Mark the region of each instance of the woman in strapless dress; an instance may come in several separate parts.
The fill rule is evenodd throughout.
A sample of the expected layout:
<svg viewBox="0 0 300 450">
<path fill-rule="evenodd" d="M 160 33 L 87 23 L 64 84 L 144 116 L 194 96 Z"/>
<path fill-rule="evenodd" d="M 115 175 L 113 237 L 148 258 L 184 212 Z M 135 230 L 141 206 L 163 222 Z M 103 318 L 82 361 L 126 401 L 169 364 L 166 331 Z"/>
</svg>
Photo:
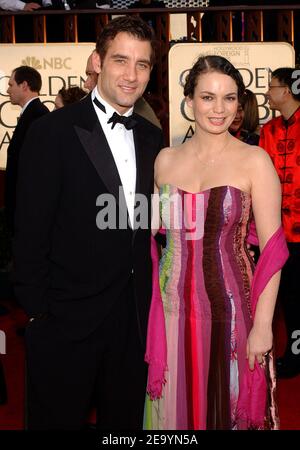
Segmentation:
<svg viewBox="0 0 300 450">
<path fill-rule="evenodd" d="M 230 135 L 228 128 L 235 117 L 239 100 L 244 90 L 243 78 L 230 62 L 219 56 L 204 56 L 199 58 L 190 71 L 184 89 L 187 105 L 195 116 L 195 132 L 193 137 L 177 147 L 163 149 L 158 156 L 155 165 L 155 189 L 159 195 L 158 208 L 154 209 L 154 228 L 164 227 L 166 234 L 166 246 L 163 250 L 159 265 L 159 284 L 163 307 L 167 349 L 167 368 L 161 395 L 157 398 L 147 396 L 145 410 L 145 429 L 275 429 L 279 427 L 275 397 L 275 382 L 272 353 L 272 321 L 280 277 L 280 270 L 274 269 L 258 299 L 255 311 L 251 302 L 251 286 L 255 268 L 246 244 L 250 221 L 254 215 L 261 253 L 281 225 L 280 213 L 281 193 L 279 180 L 268 154 L 260 148 L 248 145 Z"/>
</svg>

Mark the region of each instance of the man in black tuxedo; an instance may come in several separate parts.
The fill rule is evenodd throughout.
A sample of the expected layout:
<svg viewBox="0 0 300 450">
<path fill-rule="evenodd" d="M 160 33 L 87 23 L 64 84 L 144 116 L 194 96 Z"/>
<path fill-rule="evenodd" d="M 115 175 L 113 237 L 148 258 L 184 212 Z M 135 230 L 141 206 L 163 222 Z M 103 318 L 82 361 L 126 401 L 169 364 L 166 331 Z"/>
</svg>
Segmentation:
<svg viewBox="0 0 300 450">
<path fill-rule="evenodd" d="M 151 28 L 136 16 L 122 16 L 108 23 L 99 37 L 93 59 L 94 70 L 99 74 L 97 85 L 89 95 L 79 102 L 56 111 L 38 120 L 29 131 L 20 160 L 15 241 L 14 245 L 16 292 L 18 298 L 31 318 L 26 330 L 27 366 L 28 429 L 80 429 L 84 426 L 92 400 L 97 409 L 97 426 L 102 429 L 138 429 L 142 427 L 146 380 L 146 367 L 144 361 L 146 331 L 151 290 L 150 225 L 151 195 L 153 191 L 154 160 L 162 145 L 162 131 L 142 117 L 132 112 L 135 101 L 142 96 L 148 82 L 154 59 L 153 35 Z M 142 213 L 135 216 L 139 210 L 137 200 L 145 204 Z M 145 220 L 142 227 L 137 227 L 142 215 Z"/>
<path fill-rule="evenodd" d="M 33 121 L 49 112 L 46 106 L 42 104 L 39 98 L 39 94 L 42 84 L 41 76 L 38 71 L 28 66 L 21 66 L 13 70 L 9 80 L 7 92 L 13 105 L 19 105 L 22 109 L 20 117 L 7 150 L 7 162 L 5 178 L 5 207 L 7 222 L 10 230 L 13 234 L 13 227 L 16 198 L 16 189 L 18 169 L 18 164 L 20 152 L 27 132 Z"/>
</svg>

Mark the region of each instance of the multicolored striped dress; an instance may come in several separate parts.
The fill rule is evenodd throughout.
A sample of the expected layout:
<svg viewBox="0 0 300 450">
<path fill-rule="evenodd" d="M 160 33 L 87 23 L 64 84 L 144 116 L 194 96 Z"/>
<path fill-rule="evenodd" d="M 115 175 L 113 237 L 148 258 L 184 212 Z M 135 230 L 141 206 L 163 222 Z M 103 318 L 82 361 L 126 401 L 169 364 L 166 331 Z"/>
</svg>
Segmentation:
<svg viewBox="0 0 300 450">
<path fill-rule="evenodd" d="M 215 429 L 241 429 L 237 415 L 237 404 L 243 372 L 247 363 L 246 356 L 246 346 L 247 338 L 252 326 L 250 307 L 250 285 L 254 268 L 252 260 L 247 250 L 246 241 L 249 221 L 252 215 L 250 194 L 231 186 L 219 186 L 195 194 L 190 193 L 168 184 L 161 186 L 160 199 L 162 222 L 166 230 L 166 243 L 160 263 L 160 284 L 166 324 L 168 363 L 167 379 L 161 399 L 153 401 L 146 399 L 144 429 L 180 430 Z"/>
</svg>

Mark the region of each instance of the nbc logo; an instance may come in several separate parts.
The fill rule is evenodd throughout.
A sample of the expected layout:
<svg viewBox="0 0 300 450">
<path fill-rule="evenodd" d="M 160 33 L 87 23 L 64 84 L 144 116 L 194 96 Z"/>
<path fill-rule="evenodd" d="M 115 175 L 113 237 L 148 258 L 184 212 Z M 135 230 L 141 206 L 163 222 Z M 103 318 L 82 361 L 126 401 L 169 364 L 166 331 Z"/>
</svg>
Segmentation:
<svg viewBox="0 0 300 450">
<path fill-rule="evenodd" d="M 42 64 L 41 66 L 40 60 L 34 57 L 27 56 L 26 58 L 22 60 L 22 65 L 30 66 L 31 67 L 37 70 L 42 69 Z"/>
</svg>

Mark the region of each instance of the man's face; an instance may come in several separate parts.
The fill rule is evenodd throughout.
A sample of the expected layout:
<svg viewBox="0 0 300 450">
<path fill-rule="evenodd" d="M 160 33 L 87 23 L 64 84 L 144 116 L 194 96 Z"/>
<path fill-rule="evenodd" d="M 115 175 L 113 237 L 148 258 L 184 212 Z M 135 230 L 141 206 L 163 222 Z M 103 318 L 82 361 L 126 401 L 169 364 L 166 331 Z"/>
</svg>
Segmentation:
<svg viewBox="0 0 300 450">
<path fill-rule="evenodd" d="M 10 98 L 10 102 L 14 105 L 18 105 L 23 106 L 24 102 L 24 83 L 26 82 L 21 83 L 18 85 L 15 80 L 14 75 L 15 77 L 14 71 L 9 79 L 7 93 L 8 93 Z"/>
<path fill-rule="evenodd" d="M 286 101 L 286 97 L 289 90 L 289 88 L 285 85 L 280 82 L 276 77 L 272 77 L 269 86 L 269 88 L 266 94 L 269 104 L 271 110 L 279 110 Z"/>
<path fill-rule="evenodd" d="M 93 63 L 95 70 L 99 73 L 97 86 L 100 94 L 105 100 L 121 114 L 124 114 L 143 94 L 149 81 L 151 69 L 151 45 L 149 41 L 142 41 L 129 34 L 124 32 L 119 32 L 109 45 L 104 60 L 100 61 L 100 55 L 95 52 L 93 56 Z"/>
<path fill-rule="evenodd" d="M 87 77 L 84 84 L 84 88 L 91 92 L 97 84 L 98 76 L 99 75 L 95 72 L 92 61 L 92 55 L 90 55 L 87 61 L 86 71 L 86 75 Z"/>
</svg>

